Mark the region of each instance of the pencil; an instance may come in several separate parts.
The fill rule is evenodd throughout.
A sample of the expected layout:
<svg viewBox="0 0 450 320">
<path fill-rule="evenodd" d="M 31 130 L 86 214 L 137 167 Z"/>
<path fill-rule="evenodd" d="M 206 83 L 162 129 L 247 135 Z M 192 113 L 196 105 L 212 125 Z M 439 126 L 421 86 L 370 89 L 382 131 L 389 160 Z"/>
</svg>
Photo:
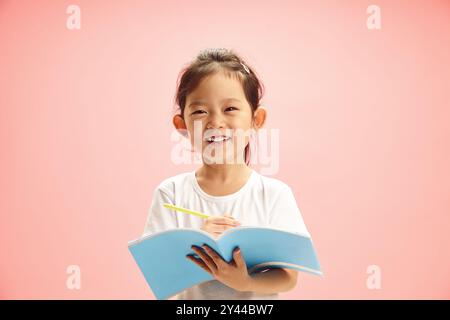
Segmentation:
<svg viewBox="0 0 450 320">
<path fill-rule="evenodd" d="M 165 203 L 162 205 L 166 208 L 171 209 L 182 212 L 190 214 L 201 217 L 202 218 L 209 218 L 210 216 L 200 212 L 187 209 L 186 208 L 178 207 L 168 203 Z"/>
</svg>

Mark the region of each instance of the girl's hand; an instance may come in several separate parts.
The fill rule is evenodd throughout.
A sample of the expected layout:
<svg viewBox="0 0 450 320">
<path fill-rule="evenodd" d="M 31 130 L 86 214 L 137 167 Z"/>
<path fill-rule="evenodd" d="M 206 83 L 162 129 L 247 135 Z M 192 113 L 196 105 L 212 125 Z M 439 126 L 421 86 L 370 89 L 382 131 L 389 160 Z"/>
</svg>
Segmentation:
<svg viewBox="0 0 450 320">
<path fill-rule="evenodd" d="M 233 260 L 229 263 L 222 259 L 222 258 L 216 251 L 205 244 L 202 249 L 196 246 L 192 246 L 193 251 L 200 257 L 199 259 L 195 258 L 191 255 L 187 255 L 187 258 L 195 263 L 210 274 L 217 280 L 234 289 L 240 291 L 247 291 L 250 279 L 245 261 L 239 248 L 236 248 L 233 252 Z"/>
<path fill-rule="evenodd" d="M 226 214 L 223 216 L 212 216 L 206 219 L 204 219 L 203 225 L 201 229 L 211 234 L 216 238 L 219 236 L 225 231 L 231 228 L 236 227 L 241 225 L 239 221 L 235 220 L 231 215 Z"/>
</svg>

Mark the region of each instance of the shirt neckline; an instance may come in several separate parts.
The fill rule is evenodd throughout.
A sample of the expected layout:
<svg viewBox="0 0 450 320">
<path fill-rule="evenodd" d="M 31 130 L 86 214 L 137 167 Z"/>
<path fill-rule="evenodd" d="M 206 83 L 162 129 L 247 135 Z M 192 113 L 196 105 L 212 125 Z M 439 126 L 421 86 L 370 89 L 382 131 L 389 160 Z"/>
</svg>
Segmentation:
<svg viewBox="0 0 450 320">
<path fill-rule="evenodd" d="M 191 172 L 190 176 L 193 183 L 193 186 L 195 190 L 199 195 L 208 200 L 215 202 L 221 202 L 228 201 L 235 198 L 244 192 L 248 187 L 251 183 L 256 175 L 256 171 L 255 170 L 251 168 L 251 174 L 244 185 L 238 190 L 235 192 L 227 195 L 221 196 L 214 196 L 207 193 L 201 188 L 198 182 L 195 174 L 197 170 L 191 171 Z"/>
</svg>

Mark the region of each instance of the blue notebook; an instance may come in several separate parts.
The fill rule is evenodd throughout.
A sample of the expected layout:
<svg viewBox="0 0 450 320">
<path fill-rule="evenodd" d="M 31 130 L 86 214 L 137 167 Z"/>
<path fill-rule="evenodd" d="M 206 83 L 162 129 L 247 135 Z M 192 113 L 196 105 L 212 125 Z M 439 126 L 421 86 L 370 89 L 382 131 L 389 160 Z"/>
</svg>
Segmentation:
<svg viewBox="0 0 450 320">
<path fill-rule="evenodd" d="M 187 228 L 172 229 L 157 233 L 145 235 L 141 238 L 128 242 L 128 248 L 155 296 L 158 300 L 167 299 L 188 288 L 206 281 L 214 280 L 214 277 L 193 262 L 185 257 L 189 254 L 195 254 L 190 245 L 201 246 L 206 243 L 217 252 L 227 262 L 232 261 L 232 250 L 240 246 L 242 255 L 245 260 L 249 274 L 277 267 L 294 269 L 317 275 L 322 275 L 319 263 L 310 236 L 266 227 L 235 227 L 224 232 L 216 239 L 205 231 L 199 229 Z"/>
</svg>

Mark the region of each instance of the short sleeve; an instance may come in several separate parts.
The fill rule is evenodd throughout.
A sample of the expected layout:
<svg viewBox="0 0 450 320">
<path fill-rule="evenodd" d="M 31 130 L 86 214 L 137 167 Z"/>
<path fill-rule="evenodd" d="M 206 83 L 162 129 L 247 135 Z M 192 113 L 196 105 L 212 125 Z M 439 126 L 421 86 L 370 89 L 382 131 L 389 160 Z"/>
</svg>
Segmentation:
<svg viewBox="0 0 450 320">
<path fill-rule="evenodd" d="M 157 188 L 153 193 L 152 200 L 148 213 L 146 224 L 144 230 L 144 234 L 153 233 L 159 232 L 171 229 L 178 228 L 178 224 L 176 216 L 174 210 L 169 210 L 162 205 L 165 203 L 174 204 L 173 197 L 170 192 L 165 190 L 161 188 Z"/>
<path fill-rule="evenodd" d="M 270 214 L 269 225 L 272 229 L 273 228 L 281 229 L 286 231 L 310 235 L 307 229 L 291 188 L 286 185 L 280 191 L 276 199 Z"/>
</svg>

